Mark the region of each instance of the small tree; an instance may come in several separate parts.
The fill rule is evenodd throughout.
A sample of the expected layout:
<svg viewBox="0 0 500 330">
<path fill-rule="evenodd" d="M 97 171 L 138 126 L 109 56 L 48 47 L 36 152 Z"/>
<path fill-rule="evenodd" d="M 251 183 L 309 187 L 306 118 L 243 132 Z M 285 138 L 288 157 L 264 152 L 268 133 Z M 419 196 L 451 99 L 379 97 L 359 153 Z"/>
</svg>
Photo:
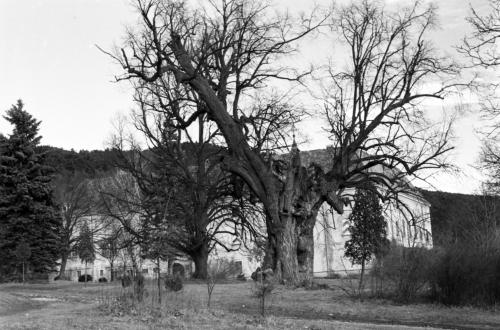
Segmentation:
<svg viewBox="0 0 500 330">
<path fill-rule="evenodd" d="M 22 240 L 18 245 L 15 252 L 16 256 L 16 257 L 20 259 L 22 263 L 22 277 L 23 285 L 25 282 L 25 265 L 31 255 L 31 249 L 28 243 L 24 240 Z"/>
<path fill-rule="evenodd" d="M 218 282 L 223 279 L 226 279 L 230 271 L 229 263 L 226 259 L 218 258 L 208 263 L 208 272 L 206 280 L 208 297 L 207 303 L 207 307 L 210 308 L 212 294 L 215 287 Z"/>
<path fill-rule="evenodd" d="M 263 271 L 262 270 L 256 271 L 254 281 L 255 281 L 253 289 L 253 296 L 259 299 L 260 304 L 260 312 L 262 317 L 265 317 L 266 306 L 265 302 L 267 297 L 271 295 L 275 287 L 275 280 L 274 275 L 272 269 L 268 269 Z"/>
<path fill-rule="evenodd" d="M 85 264 L 85 286 L 87 281 L 87 264 L 92 263 L 95 259 L 95 251 L 92 232 L 90 230 L 88 225 L 86 221 L 85 221 L 80 230 L 79 241 L 78 249 L 79 257 Z"/>
<path fill-rule="evenodd" d="M 64 278 L 68 259 L 71 253 L 76 250 L 78 241 L 77 228 L 86 217 L 90 215 L 95 204 L 92 197 L 88 184 L 88 180 L 83 172 L 73 172 L 63 171 L 59 173 L 54 181 L 54 199 L 59 208 L 62 221 L 61 236 L 61 245 L 59 250 L 60 256 L 60 262 L 59 277 Z M 94 232 L 102 228 L 100 227 L 94 228 Z"/>
<path fill-rule="evenodd" d="M 358 289 L 361 295 L 363 287 L 363 280 L 366 263 L 370 261 L 373 255 L 378 254 L 382 249 L 386 240 L 386 222 L 382 214 L 382 208 L 374 185 L 368 183 L 357 189 L 354 198 L 354 206 L 352 212 L 349 217 L 350 224 L 348 229 L 351 235 L 350 239 L 345 244 L 345 256 L 349 258 L 353 264 L 361 264 L 361 272 Z"/>
<path fill-rule="evenodd" d="M 119 255 L 121 249 L 119 245 L 120 245 L 119 239 L 120 239 L 120 231 L 113 231 L 110 235 L 103 238 L 99 243 L 100 255 L 108 260 L 110 265 L 110 281 L 114 281 L 114 266 L 115 262 Z"/>
</svg>

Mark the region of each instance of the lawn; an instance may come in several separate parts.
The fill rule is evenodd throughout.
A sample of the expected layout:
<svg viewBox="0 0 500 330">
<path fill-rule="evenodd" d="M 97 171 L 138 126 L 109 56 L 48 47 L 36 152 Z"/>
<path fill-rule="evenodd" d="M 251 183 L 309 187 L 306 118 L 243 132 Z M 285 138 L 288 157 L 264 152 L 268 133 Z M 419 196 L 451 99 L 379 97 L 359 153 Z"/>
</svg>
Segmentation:
<svg viewBox="0 0 500 330">
<path fill-rule="evenodd" d="M 304 290 L 278 287 L 268 301 L 267 316 L 263 319 L 259 314 L 258 301 L 251 296 L 252 282 L 218 284 L 215 288 L 210 309 L 206 307 L 207 298 L 206 287 L 203 283 L 188 283 L 180 293 L 164 293 L 161 308 L 157 303 L 157 294 L 153 283 L 147 283 L 148 296 L 143 303 L 126 308 L 115 300 L 123 295 L 123 289 L 116 283 L 84 285 L 80 283 L 60 282 L 49 284 L 5 284 L 0 286 L 0 329 L 300 329 L 412 329 L 424 327 L 431 328 L 466 329 L 500 329 L 500 314 L 494 310 L 485 310 L 469 307 L 465 308 L 447 307 L 441 305 L 423 304 L 399 305 L 387 300 L 369 299 L 362 301 L 348 297 L 339 289 Z"/>
</svg>

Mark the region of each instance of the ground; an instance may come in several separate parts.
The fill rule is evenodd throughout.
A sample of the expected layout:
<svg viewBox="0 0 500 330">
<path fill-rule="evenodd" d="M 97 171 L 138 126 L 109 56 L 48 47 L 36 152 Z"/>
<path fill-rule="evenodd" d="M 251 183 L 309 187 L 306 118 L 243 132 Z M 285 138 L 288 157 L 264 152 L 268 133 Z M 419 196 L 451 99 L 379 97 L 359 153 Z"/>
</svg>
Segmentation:
<svg viewBox="0 0 500 330">
<path fill-rule="evenodd" d="M 118 308 L 117 297 L 123 296 L 123 290 L 118 283 L 92 284 L 58 282 L 49 284 L 5 284 L 0 286 L 0 329 L 198 329 L 383 329 L 500 329 L 500 315 L 498 311 L 469 308 L 454 308 L 430 304 L 397 305 L 387 300 L 366 299 L 362 301 L 348 297 L 339 289 L 327 289 L 309 290 L 278 287 L 268 301 L 267 315 L 265 319 L 259 315 L 258 301 L 251 296 L 253 283 L 248 282 L 218 284 L 215 288 L 210 309 L 206 308 L 207 295 L 204 283 L 189 283 L 178 293 L 163 293 L 163 303 L 160 308 L 156 303 L 157 293 L 153 282 L 147 284 L 148 297 L 143 303 L 127 309 Z"/>
</svg>

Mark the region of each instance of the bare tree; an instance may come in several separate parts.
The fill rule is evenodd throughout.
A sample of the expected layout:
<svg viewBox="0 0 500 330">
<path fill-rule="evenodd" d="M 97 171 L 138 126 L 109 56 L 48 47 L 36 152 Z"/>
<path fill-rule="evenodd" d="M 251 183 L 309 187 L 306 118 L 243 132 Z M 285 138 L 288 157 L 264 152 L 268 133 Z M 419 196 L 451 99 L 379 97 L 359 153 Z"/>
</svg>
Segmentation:
<svg viewBox="0 0 500 330">
<path fill-rule="evenodd" d="M 218 160 L 221 149 L 207 143 L 202 120 L 197 131 L 198 141 L 192 140 L 188 131 L 184 132 L 190 142 L 181 143 L 174 126 L 163 116 L 154 109 L 145 111 L 148 106 L 143 100 L 135 125 L 145 136 L 150 146 L 143 151 L 133 140 L 126 141 L 122 134 L 115 137 L 114 146 L 118 152 L 119 166 L 125 171 L 115 178 L 122 177 L 112 185 L 117 189 L 104 188 L 102 192 L 106 213 L 121 222 L 126 230 L 139 240 L 147 252 L 152 247 L 163 247 L 164 251 L 153 251 L 156 256 L 172 256 L 172 251 L 190 256 L 195 264 L 194 278 L 207 278 L 207 261 L 210 251 L 218 245 L 228 251 L 239 249 L 240 245 L 228 245 L 219 236 L 228 234 L 241 237 L 247 233 L 252 237 L 255 231 L 249 218 L 256 215 L 258 208 L 241 198 L 233 198 L 234 191 L 232 181 L 219 167 Z M 150 119 L 146 114 L 156 114 Z M 209 140 L 213 133 L 207 132 Z"/>
<path fill-rule="evenodd" d="M 121 236 L 122 232 L 122 228 L 116 225 L 117 224 L 109 226 L 106 234 L 105 234 L 99 239 L 97 253 L 106 259 L 107 259 L 110 265 L 110 281 L 114 281 L 115 269 L 115 263 L 119 256 L 122 249 L 124 248 L 122 242 L 123 240 Z"/>
<path fill-rule="evenodd" d="M 54 195 L 56 202 L 59 206 L 63 223 L 61 237 L 61 248 L 60 253 L 61 261 L 59 273 L 59 277 L 64 277 L 68 258 L 72 252 L 76 252 L 78 237 L 78 231 L 85 218 L 91 215 L 94 206 L 94 202 L 91 196 L 88 185 L 88 181 L 81 173 L 71 173 L 65 172 L 56 177 Z M 96 226 L 92 232 L 100 230 L 101 226 Z"/>
<path fill-rule="evenodd" d="M 387 168 L 394 168 L 396 163 L 402 165 L 399 152 L 386 157 L 382 146 L 378 155 L 367 157 L 353 165 L 350 161 L 359 157 L 361 148 L 366 141 L 375 142 L 375 130 L 395 121 L 394 128 L 401 131 L 405 128 L 397 125 L 406 108 L 418 100 L 428 97 L 442 97 L 445 86 L 433 92 L 417 92 L 416 87 L 424 78 L 452 72 L 451 67 L 441 66 L 440 59 L 423 51 L 424 35 L 431 23 L 433 10 L 420 11 L 417 7 L 392 20 L 377 8 L 375 15 L 351 15 L 351 21 L 361 27 L 367 19 L 369 25 L 361 45 L 372 48 L 364 55 L 371 56 L 385 44 L 390 51 L 378 56 L 380 72 L 393 75 L 379 77 L 371 92 L 364 90 L 360 93 L 368 103 L 353 107 L 368 126 L 364 127 L 355 122 L 351 127 L 364 129 L 360 134 L 355 130 L 341 140 L 343 148 L 332 152 L 333 166 L 326 169 L 314 164 L 302 165 L 298 147 L 293 143 L 287 157 L 276 158 L 265 149 L 269 141 L 276 141 L 276 134 L 282 134 L 287 142 L 279 147 L 290 147 L 289 129 L 299 118 L 293 109 L 280 102 L 259 101 L 256 95 L 266 95 L 262 90 L 273 80 L 300 83 L 311 71 L 301 72 L 285 65 L 283 60 L 296 51 L 297 41 L 314 32 L 327 22 L 328 16 L 318 17 L 316 12 L 295 20 L 287 15 L 272 15 L 270 8 L 256 1 L 251 2 L 236 0 L 211 1 L 209 7 L 199 11 L 192 10 L 183 2 L 149 0 L 136 2 L 142 21 L 138 30 L 130 30 L 125 46 L 112 55 L 127 72 L 117 80 L 128 79 L 138 83 L 154 83 L 167 79 L 196 99 L 199 105 L 181 116 L 174 107 L 170 112 L 185 128 L 202 115 L 216 124 L 229 151 L 223 158 L 223 165 L 227 170 L 241 178 L 265 208 L 268 243 L 265 264 L 273 269 L 278 278 L 297 284 L 303 276 L 308 281 L 312 276 L 313 245 L 312 232 L 319 208 L 325 201 L 341 213 L 343 209 L 342 189 L 356 185 L 368 170 L 388 160 L 393 160 Z M 414 174 L 418 170 L 436 164 L 433 160 L 450 148 L 444 145 L 436 151 L 427 155 L 424 151 L 432 145 L 424 144 L 415 154 L 419 163 L 407 163 L 402 174 Z M 400 57 L 400 72 L 393 72 L 390 66 L 394 57 Z M 375 119 L 366 117 L 372 108 L 381 110 Z M 377 22 L 383 22 L 385 31 L 375 30 Z M 341 118 L 329 117 L 333 126 L 341 122 Z M 372 68 L 375 64 L 366 59 L 362 64 Z M 347 22 L 350 10 L 345 10 L 343 22 Z M 356 39 L 359 34 L 345 35 Z M 440 135 L 446 138 L 446 131 Z"/>
<path fill-rule="evenodd" d="M 471 34 L 465 37 L 462 43 L 458 48 L 458 51 L 465 55 L 471 62 L 471 67 L 483 69 L 483 74 L 491 74 L 484 79 L 485 83 L 477 83 L 475 87 L 480 99 L 481 110 L 486 123 L 485 127 L 482 132 L 484 138 L 481 161 L 483 168 L 488 175 L 487 189 L 491 192 L 498 193 L 500 184 L 498 180 L 500 169 L 500 151 L 498 146 L 500 135 L 500 120 L 500 99 L 498 93 L 498 86 L 499 88 L 497 69 L 500 64 L 500 53 L 498 49 L 500 37 L 500 1 L 496 0 L 490 0 L 487 13 L 481 14 L 473 7 L 470 8 L 471 13 L 467 20 L 473 30 Z"/>
<path fill-rule="evenodd" d="M 463 39 L 463 43 L 458 48 L 459 51 L 466 55 L 472 60 L 474 65 L 485 67 L 500 66 L 500 54 L 497 48 L 497 42 L 500 35 L 500 0 L 489 0 L 489 6 L 487 9 L 487 14 L 482 15 L 473 7 L 470 8 L 471 12 L 470 16 L 467 18 L 467 22 L 472 26 L 473 30 L 471 34 Z"/>
<path fill-rule="evenodd" d="M 417 4 L 402 11 L 398 14 L 387 12 L 376 5 L 363 1 L 341 9 L 333 25 L 343 38 L 351 55 L 348 70 L 339 72 L 330 70 L 331 84 L 324 103 L 330 136 L 333 143 L 333 168 L 342 187 L 347 188 L 357 186 L 362 182 L 369 180 L 385 187 L 386 198 L 397 196 L 398 191 L 410 188 L 406 177 L 411 176 L 424 180 L 422 171 L 449 167 L 445 154 L 453 148 L 450 143 L 452 121 L 435 123 L 427 119 L 424 101 L 430 99 L 442 99 L 461 84 L 457 82 L 459 67 L 451 60 L 438 56 L 425 37 L 435 22 L 435 10 L 432 6 L 422 8 Z"/>
</svg>

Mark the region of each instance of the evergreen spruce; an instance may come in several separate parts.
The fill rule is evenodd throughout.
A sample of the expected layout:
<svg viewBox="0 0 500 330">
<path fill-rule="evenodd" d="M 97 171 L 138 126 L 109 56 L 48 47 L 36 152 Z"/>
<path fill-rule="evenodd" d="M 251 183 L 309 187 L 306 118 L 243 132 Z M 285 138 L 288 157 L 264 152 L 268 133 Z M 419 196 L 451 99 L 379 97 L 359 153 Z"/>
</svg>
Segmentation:
<svg viewBox="0 0 500 330">
<path fill-rule="evenodd" d="M 31 253 L 25 265 L 29 272 L 45 272 L 54 268 L 58 257 L 59 239 L 61 224 L 60 218 L 52 198 L 51 176 L 53 172 L 51 168 L 45 165 L 45 156 L 38 148 L 41 138 L 38 134 L 40 122 L 23 109 L 23 104 L 20 99 L 6 114 L 5 119 L 14 126 L 12 133 L 8 138 L 0 135 L 0 261 L 0 277 L 10 278 L 21 273 L 21 267 L 16 253 L 16 249 L 22 241 L 29 242 Z"/>
<path fill-rule="evenodd" d="M 387 225 L 382 213 L 382 207 L 373 184 L 367 183 L 357 189 L 354 198 L 354 206 L 349 217 L 350 224 L 348 229 L 350 232 L 351 237 L 345 244 L 345 256 L 349 258 L 353 264 L 357 264 L 361 265 L 361 273 L 359 285 L 359 291 L 361 295 L 363 287 L 363 280 L 366 263 L 370 261 L 374 255 L 379 254 L 383 249 L 386 243 L 386 227 Z"/>
<path fill-rule="evenodd" d="M 85 221 L 80 230 L 79 239 L 78 250 L 78 254 L 81 261 L 85 263 L 85 284 L 87 281 L 87 264 L 92 263 L 95 259 L 95 251 L 93 237 L 91 230 L 88 225 Z"/>
</svg>

